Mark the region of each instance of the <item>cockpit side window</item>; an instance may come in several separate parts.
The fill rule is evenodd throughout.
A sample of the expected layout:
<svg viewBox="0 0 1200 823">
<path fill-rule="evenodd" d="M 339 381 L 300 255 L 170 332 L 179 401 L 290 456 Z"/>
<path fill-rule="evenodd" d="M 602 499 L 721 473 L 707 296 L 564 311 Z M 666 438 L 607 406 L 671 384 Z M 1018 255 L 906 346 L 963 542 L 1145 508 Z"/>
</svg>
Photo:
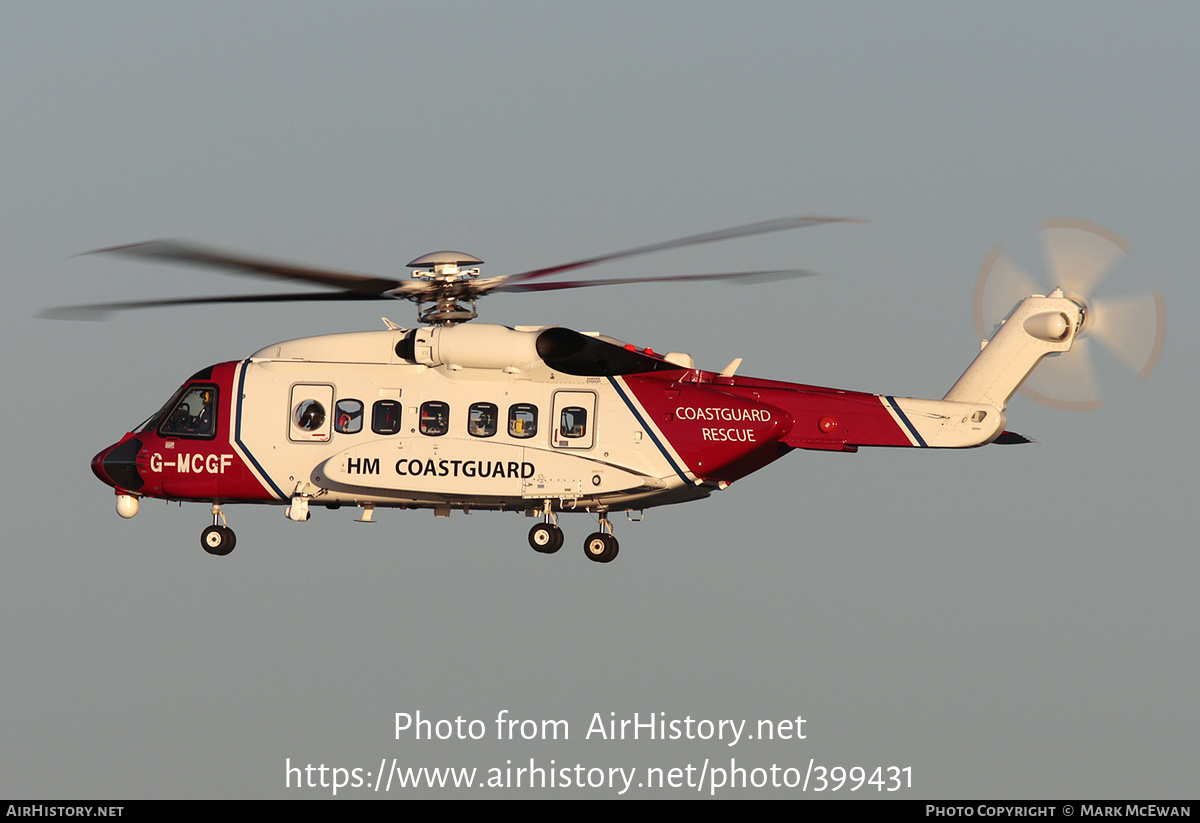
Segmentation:
<svg viewBox="0 0 1200 823">
<path fill-rule="evenodd" d="M 159 434 L 164 437 L 174 437 L 212 439 L 216 433 L 217 398 L 218 392 L 216 385 L 193 385 L 187 389 L 171 410 L 163 419 L 158 430 Z"/>
</svg>

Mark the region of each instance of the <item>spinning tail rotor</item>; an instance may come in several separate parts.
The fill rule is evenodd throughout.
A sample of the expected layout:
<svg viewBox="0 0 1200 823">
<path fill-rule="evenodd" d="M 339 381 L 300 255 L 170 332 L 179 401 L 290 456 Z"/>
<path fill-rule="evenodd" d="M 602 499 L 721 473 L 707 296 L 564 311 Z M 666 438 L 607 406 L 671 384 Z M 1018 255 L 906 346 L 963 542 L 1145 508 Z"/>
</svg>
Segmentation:
<svg viewBox="0 0 1200 823">
<path fill-rule="evenodd" d="M 1037 281 L 999 247 L 985 261 L 976 283 L 974 305 L 975 328 L 981 339 L 990 336 L 1018 302 L 1032 294 L 1047 294 L 1055 287 L 1081 308 L 1083 319 L 1071 349 L 1045 359 L 1023 384 L 1020 391 L 1038 402 L 1054 408 L 1076 411 L 1096 409 L 1102 406 L 1094 372 L 1094 349 L 1101 349 L 1143 380 L 1148 377 L 1158 362 L 1165 341 L 1166 319 L 1164 300 L 1159 292 L 1148 292 L 1121 297 L 1095 298 L 1095 292 L 1100 291 L 1130 247 L 1120 236 L 1096 224 L 1070 219 L 1045 220 L 1041 226 L 1046 255 L 1049 285 Z"/>
</svg>

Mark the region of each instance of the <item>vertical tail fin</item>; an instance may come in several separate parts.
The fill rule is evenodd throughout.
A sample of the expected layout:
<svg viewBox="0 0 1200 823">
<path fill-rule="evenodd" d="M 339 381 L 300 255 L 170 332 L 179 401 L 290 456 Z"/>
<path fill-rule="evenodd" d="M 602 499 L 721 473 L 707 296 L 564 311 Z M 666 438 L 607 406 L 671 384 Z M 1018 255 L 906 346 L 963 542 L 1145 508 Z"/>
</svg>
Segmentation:
<svg viewBox="0 0 1200 823">
<path fill-rule="evenodd" d="M 1061 289 L 1057 289 L 1048 296 L 1033 295 L 1022 300 L 1014 309 L 993 337 L 985 343 L 980 353 L 945 396 L 945 400 L 994 405 L 1003 412 L 1012 396 L 1045 356 L 1070 350 L 1084 321 L 1084 310 L 1078 303 L 1065 297 Z"/>
</svg>

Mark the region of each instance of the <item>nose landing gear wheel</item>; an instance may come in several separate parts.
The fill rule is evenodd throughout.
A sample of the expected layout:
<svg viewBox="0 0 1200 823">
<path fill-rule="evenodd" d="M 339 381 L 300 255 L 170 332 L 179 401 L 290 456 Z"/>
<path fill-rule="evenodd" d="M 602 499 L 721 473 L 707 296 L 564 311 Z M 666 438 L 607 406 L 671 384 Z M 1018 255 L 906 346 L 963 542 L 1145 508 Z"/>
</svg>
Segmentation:
<svg viewBox="0 0 1200 823">
<path fill-rule="evenodd" d="M 585 555 L 592 561 L 603 563 L 609 563 L 618 556 L 619 544 L 615 538 L 601 532 L 597 532 L 588 536 L 584 544 Z"/>
<path fill-rule="evenodd" d="M 551 524 L 542 523 L 534 526 L 529 533 L 529 543 L 534 550 L 542 553 L 551 554 L 557 552 L 562 546 L 564 542 L 564 535 L 561 529 Z"/>
<path fill-rule="evenodd" d="M 232 529 L 225 526 L 215 525 L 206 528 L 202 533 L 200 540 L 202 546 L 208 553 L 219 556 L 224 556 L 232 552 L 236 544 L 236 537 Z"/>
</svg>

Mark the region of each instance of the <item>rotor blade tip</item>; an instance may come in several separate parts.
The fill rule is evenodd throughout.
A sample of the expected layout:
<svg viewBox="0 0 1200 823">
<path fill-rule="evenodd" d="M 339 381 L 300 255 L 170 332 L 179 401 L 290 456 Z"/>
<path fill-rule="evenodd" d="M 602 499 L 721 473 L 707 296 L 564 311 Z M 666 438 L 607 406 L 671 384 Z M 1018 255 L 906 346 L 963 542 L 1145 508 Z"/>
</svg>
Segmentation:
<svg viewBox="0 0 1200 823">
<path fill-rule="evenodd" d="M 39 312 L 35 317 L 42 320 L 92 321 L 102 321 L 106 319 L 110 312 L 105 310 L 79 306 L 73 307 L 68 306 L 45 309 Z"/>
<path fill-rule="evenodd" d="M 1137 376 L 1140 380 L 1145 381 L 1155 369 L 1163 352 L 1167 327 L 1165 300 L 1162 293 L 1156 290 L 1152 293 L 1157 319 L 1155 340 L 1149 357 Z"/>
<path fill-rule="evenodd" d="M 834 223 L 839 222 L 846 223 L 865 224 L 870 222 L 864 219 L 849 217 L 815 216 L 802 216 L 793 219 L 798 221 L 813 222 L 821 222 Z"/>
<path fill-rule="evenodd" d="M 1124 238 L 1108 228 L 1092 222 L 1075 218 L 1053 218 L 1044 220 L 1039 224 L 1039 228 L 1044 231 L 1058 229 L 1072 229 L 1092 233 L 1107 240 L 1117 247 L 1126 252 L 1130 251 L 1131 246 Z"/>
<path fill-rule="evenodd" d="M 106 247 L 85 251 L 71 256 L 76 257 L 98 254 L 115 253 L 127 253 L 148 247 L 171 243 L 176 241 L 158 240 L 143 241 Z"/>
</svg>

